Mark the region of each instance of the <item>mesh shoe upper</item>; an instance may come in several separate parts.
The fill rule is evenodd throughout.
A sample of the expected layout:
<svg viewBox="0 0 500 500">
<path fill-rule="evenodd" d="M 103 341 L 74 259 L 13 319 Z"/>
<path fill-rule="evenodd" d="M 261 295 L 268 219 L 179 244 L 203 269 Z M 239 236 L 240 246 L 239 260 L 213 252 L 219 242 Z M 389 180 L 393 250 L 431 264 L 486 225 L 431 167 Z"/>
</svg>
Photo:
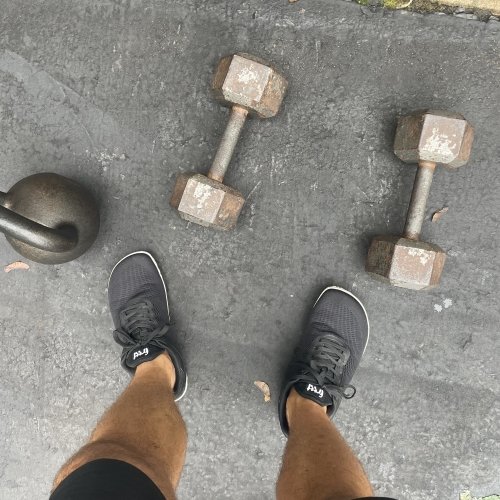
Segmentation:
<svg viewBox="0 0 500 500">
<path fill-rule="evenodd" d="M 176 382 L 174 388 L 175 399 L 180 399 L 186 390 L 187 379 L 182 359 L 174 343 L 175 335 L 171 328 L 167 294 L 164 282 L 156 263 L 151 255 L 146 252 L 136 252 L 124 258 L 116 265 L 111 274 L 108 287 L 109 305 L 115 328 L 114 340 L 122 346 L 122 364 L 125 369 L 133 372 L 136 366 L 141 363 L 153 359 L 162 352 L 167 351 L 176 369 Z"/>
<path fill-rule="evenodd" d="M 154 260 L 148 253 L 138 252 L 129 255 L 120 261 L 113 270 L 109 280 L 108 294 L 110 309 L 115 328 L 120 328 L 120 313 L 132 299 L 138 297 L 151 301 L 156 318 L 160 324 L 169 324 L 170 320 L 168 302 L 164 282 Z"/>
<path fill-rule="evenodd" d="M 329 287 L 321 294 L 311 313 L 286 374 L 279 404 L 280 423 L 284 433 L 288 434 L 288 424 L 286 420 L 286 399 L 293 386 L 300 395 L 327 407 L 327 413 L 331 416 L 335 413 L 342 399 L 354 396 L 355 389 L 349 384 L 358 366 L 368 341 L 369 327 L 366 311 L 360 302 L 350 293 L 335 287 Z"/>
</svg>

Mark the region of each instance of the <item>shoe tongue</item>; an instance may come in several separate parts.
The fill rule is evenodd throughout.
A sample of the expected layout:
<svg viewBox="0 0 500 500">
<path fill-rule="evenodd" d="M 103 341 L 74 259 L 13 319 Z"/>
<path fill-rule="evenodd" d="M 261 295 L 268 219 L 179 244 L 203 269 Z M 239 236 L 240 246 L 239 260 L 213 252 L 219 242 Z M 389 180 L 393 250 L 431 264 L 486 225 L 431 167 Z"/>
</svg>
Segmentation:
<svg viewBox="0 0 500 500">
<path fill-rule="evenodd" d="M 135 368 L 140 364 L 144 362 L 149 361 L 153 359 L 159 355 L 165 349 L 161 349 L 155 346 L 139 346 L 131 351 L 128 355 L 126 359 L 126 365 L 130 368 Z"/>
<path fill-rule="evenodd" d="M 318 385 L 307 382 L 299 381 L 294 386 L 295 390 L 303 397 L 311 400 L 317 403 L 322 406 L 328 406 L 333 405 L 333 400 L 332 398 L 325 389 Z"/>
</svg>

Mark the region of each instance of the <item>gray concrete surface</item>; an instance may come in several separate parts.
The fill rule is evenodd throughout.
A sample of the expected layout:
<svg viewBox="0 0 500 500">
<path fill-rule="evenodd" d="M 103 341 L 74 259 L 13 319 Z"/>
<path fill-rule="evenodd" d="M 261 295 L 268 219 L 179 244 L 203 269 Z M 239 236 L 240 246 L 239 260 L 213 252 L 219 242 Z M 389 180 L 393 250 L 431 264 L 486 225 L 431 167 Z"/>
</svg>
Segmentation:
<svg viewBox="0 0 500 500">
<path fill-rule="evenodd" d="M 299 333 L 304 315 L 323 286 L 334 282 L 354 290 L 366 303 L 372 322 L 371 342 L 355 379 L 359 394 L 340 408 L 336 422 L 364 464 L 378 493 L 408 499 L 455 499 L 464 487 L 477 495 L 499 493 L 499 244 L 500 23 L 473 22 L 442 16 L 371 12 L 354 4 L 334 1 L 247 0 L 238 2 L 188 0 L 64 1 L 0 1 L 0 188 L 7 189 L 24 175 L 51 170 L 78 179 L 94 191 L 102 206 L 102 230 L 94 247 L 78 261 L 52 267 L 34 264 L 29 271 L 2 272 L 0 292 L 0 362 L 3 368 L 0 392 L 0 499 L 46 499 L 53 475 L 64 460 L 84 442 L 97 418 L 127 384 L 128 376 L 118 365 L 119 350 L 112 340 L 106 296 L 107 275 L 115 262 L 130 251 L 145 248 L 155 253 L 168 279 L 173 310 L 184 341 L 191 385 L 180 406 L 191 433 L 186 465 L 179 491 L 179 498 L 272 499 L 284 441 L 278 428 L 276 407 L 280 375 Z M 471 165 L 455 172 L 438 171 L 430 198 L 429 214 L 445 205 L 451 208 L 438 224 L 426 223 L 425 236 L 450 252 L 441 288 L 424 294 L 392 288 L 374 281 L 363 272 L 363 259 L 372 234 L 400 231 L 415 171 L 399 162 L 390 151 L 397 114 L 428 106 L 462 111 L 477 127 Z M 241 49 L 271 60 L 290 77 L 290 89 L 283 112 L 274 120 L 249 123 L 227 180 L 249 197 L 236 233 L 222 234 L 183 223 L 167 203 L 177 173 L 208 167 L 228 115 L 209 95 L 210 74 L 219 56 Z M 273 401 L 268 405 L 252 383 L 259 378 L 270 383 Z M 0 265 L 19 258 L 0 236 Z"/>
</svg>

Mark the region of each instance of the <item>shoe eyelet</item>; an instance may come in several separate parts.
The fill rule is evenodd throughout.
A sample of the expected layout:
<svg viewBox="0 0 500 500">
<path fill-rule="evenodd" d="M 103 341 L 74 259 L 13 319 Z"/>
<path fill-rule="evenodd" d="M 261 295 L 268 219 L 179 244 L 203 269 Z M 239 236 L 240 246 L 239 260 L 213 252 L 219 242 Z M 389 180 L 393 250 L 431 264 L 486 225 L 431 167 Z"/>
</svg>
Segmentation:
<svg viewBox="0 0 500 500">
<path fill-rule="evenodd" d="M 346 386 L 344 389 L 343 393 L 343 397 L 346 399 L 351 399 L 355 396 L 356 392 L 356 388 L 353 386 Z"/>
</svg>

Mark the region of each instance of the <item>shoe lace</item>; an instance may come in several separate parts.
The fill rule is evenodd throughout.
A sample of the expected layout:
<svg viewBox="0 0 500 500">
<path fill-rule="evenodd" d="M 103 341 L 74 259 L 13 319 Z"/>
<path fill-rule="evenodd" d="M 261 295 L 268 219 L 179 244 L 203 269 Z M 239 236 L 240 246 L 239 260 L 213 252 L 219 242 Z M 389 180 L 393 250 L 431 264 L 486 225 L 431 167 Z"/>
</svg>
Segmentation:
<svg viewBox="0 0 500 500">
<path fill-rule="evenodd" d="M 341 340 L 328 335 L 319 337 L 313 342 L 309 363 L 303 363 L 304 369 L 304 375 L 312 377 L 314 382 L 327 390 L 332 397 L 336 393 L 340 396 L 346 399 L 351 399 L 356 394 L 356 388 L 351 384 L 341 385 L 340 382 L 343 370 L 349 358 L 350 354 L 349 349 L 345 346 Z"/>
<path fill-rule="evenodd" d="M 139 346 L 152 345 L 162 348 L 167 347 L 165 340 L 165 335 L 169 329 L 169 325 L 159 325 L 154 311 L 153 304 L 148 299 L 136 299 L 130 301 L 126 307 L 120 313 L 120 320 L 121 328 L 114 331 L 114 337 L 116 341 L 126 349 L 125 355 Z"/>
</svg>

